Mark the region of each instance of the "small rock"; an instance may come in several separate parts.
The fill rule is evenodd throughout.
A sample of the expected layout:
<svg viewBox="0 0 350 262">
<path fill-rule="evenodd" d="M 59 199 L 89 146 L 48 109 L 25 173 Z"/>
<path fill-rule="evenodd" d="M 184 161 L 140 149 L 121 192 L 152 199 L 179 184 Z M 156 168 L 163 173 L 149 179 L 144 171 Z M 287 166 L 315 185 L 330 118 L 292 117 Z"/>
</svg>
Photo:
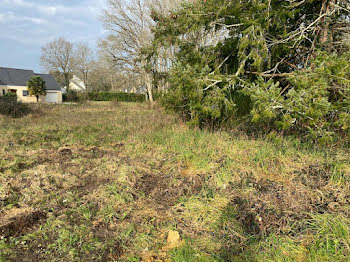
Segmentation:
<svg viewBox="0 0 350 262">
<path fill-rule="evenodd" d="M 141 257 L 141 262 L 154 262 L 154 253 L 152 252 L 143 252 L 143 253 Z"/>
<path fill-rule="evenodd" d="M 168 250 L 180 247 L 182 245 L 183 241 L 181 241 L 181 238 L 179 232 L 177 231 L 170 230 L 168 233 L 167 241 L 167 245 L 163 248 L 163 251 L 168 251 Z"/>
</svg>

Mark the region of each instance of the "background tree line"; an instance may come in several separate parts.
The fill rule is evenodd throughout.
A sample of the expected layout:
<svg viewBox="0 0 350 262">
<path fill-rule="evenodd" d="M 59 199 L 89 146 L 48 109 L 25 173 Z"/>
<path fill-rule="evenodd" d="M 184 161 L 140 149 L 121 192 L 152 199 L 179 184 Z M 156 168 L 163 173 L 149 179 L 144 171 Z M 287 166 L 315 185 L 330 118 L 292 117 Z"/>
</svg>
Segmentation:
<svg viewBox="0 0 350 262">
<path fill-rule="evenodd" d="M 55 77 L 62 87 L 67 87 L 74 74 L 83 81 L 88 91 L 105 91 L 136 90 L 139 86 L 137 76 L 131 75 L 127 72 L 121 70 L 107 58 L 101 50 L 94 50 L 86 43 L 79 43 L 75 44 L 63 38 L 59 38 L 47 44 L 42 48 L 41 65 Z"/>
</svg>

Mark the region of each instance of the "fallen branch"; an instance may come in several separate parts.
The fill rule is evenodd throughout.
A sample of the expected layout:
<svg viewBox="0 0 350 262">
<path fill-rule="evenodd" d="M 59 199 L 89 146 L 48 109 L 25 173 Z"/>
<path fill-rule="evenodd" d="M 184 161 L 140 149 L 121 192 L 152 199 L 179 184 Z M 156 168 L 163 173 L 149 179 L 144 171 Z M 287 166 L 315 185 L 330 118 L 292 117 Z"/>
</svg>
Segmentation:
<svg viewBox="0 0 350 262">
<path fill-rule="evenodd" d="M 275 73 L 271 74 L 267 73 L 254 72 L 246 71 L 246 73 L 251 74 L 252 74 L 264 77 L 284 77 L 289 76 L 294 74 L 292 73 Z"/>
</svg>

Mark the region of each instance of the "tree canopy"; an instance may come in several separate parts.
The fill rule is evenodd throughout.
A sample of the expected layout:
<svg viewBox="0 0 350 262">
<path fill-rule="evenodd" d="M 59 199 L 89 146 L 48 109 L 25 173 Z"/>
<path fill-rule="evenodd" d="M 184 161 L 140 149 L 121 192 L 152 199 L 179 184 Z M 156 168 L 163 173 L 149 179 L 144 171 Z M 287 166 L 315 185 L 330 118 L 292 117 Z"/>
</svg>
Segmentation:
<svg viewBox="0 0 350 262">
<path fill-rule="evenodd" d="M 270 0 L 208 0 L 183 3 L 178 9 L 166 15 L 155 11 L 151 14 L 157 24 L 154 30 L 155 37 L 152 47 L 148 49 L 149 54 L 155 56 L 160 48 L 173 48 L 176 52 L 174 64 L 169 68 L 168 80 L 171 87 L 165 99 L 166 106 L 180 112 L 194 124 L 216 126 L 238 118 L 250 120 L 250 126 L 262 130 L 278 129 L 284 132 L 300 131 L 317 140 L 328 139 L 336 133 L 349 133 L 350 107 L 349 78 L 350 74 L 349 59 L 349 33 L 350 11 L 348 1 L 334 0 L 284 1 Z"/>
<path fill-rule="evenodd" d="M 41 63 L 43 67 L 47 69 L 47 71 L 59 72 L 63 76 L 65 85 L 68 90 L 69 86 L 70 78 L 76 66 L 76 60 L 74 57 L 74 53 L 73 44 L 61 37 L 53 41 L 46 44 L 42 49 Z"/>
<path fill-rule="evenodd" d="M 44 95 L 46 95 L 46 82 L 39 76 L 34 76 L 27 82 L 28 90 L 29 94 L 37 97 L 37 103 L 39 100 L 39 96 Z"/>
</svg>

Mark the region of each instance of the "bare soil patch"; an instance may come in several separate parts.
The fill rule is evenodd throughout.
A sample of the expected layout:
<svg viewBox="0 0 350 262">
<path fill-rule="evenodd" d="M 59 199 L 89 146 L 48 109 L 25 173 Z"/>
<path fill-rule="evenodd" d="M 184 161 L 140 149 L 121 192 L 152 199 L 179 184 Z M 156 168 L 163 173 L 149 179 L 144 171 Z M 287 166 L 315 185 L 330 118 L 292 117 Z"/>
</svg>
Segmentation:
<svg viewBox="0 0 350 262">
<path fill-rule="evenodd" d="M 202 188 L 203 182 L 199 176 L 185 177 L 180 175 L 176 176 L 172 174 L 150 173 L 145 173 L 136 180 L 134 187 L 136 191 L 143 192 L 146 198 L 157 205 L 162 207 L 162 208 L 166 209 L 175 205 L 179 197 L 198 193 Z"/>
<path fill-rule="evenodd" d="M 241 182 L 243 187 L 248 185 L 254 189 L 248 196 L 244 195 L 238 195 L 233 199 L 232 204 L 237 206 L 239 215 L 238 218 L 244 226 L 247 233 L 255 235 L 258 234 L 278 233 L 287 231 L 292 221 L 299 220 L 307 217 L 309 212 L 313 212 L 315 208 L 314 204 L 315 200 L 315 194 L 304 187 L 306 186 L 290 183 L 292 184 L 284 184 L 268 180 L 257 180 L 248 177 Z"/>
<path fill-rule="evenodd" d="M 28 209 L 19 209 L 15 208 L 8 211 L 0 220 L 0 234 L 2 237 L 17 236 L 22 235 L 23 233 L 42 221 L 42 220 L 46 218 L 46 213 L 42 211 L 38 210 Z"/>
</svg>

